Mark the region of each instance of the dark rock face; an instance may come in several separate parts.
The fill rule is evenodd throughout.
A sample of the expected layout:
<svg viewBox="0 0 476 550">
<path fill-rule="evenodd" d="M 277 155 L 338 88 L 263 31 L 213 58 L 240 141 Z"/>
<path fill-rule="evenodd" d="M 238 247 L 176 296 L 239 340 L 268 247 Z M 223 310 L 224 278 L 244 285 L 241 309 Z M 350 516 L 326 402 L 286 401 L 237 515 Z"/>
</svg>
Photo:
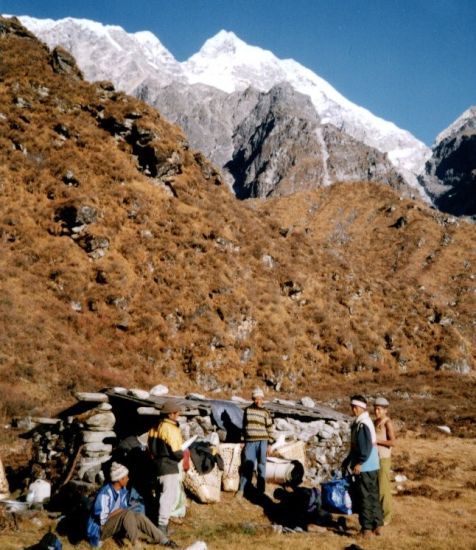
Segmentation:
<svg viewBox="0 0 476 550">
<path fill-rule="evenodd" d="M 331 124 L 323 125 L 323 138 L 328 154 L 327 163 L 328 177 L 330 181 L 371 181 L 383 183 L 395 189 L 402 195 L 411 196 L 415 194 L 415 190 L 410 188 L 388 159 L 386 154 L 366 145 L 347 134 L 341 131 Z"/>
<path fill-rule="evenodd" d="M 12 34 L 22 38 L 28 38 L 36 40 L 36 36 L 25 28 L 20 22 L 17 17 L 13 17 L 8 19 L 4 18 L 0 19 L 0 35 L 7 35 Z"/>
<path fill-rule="evenodd" d="M 292 194 L 298 191 L 313 189 L 339 181 L 376 181 L 385 183 L 408 195 L 411 191 L 384 154 L 368 146 L 329 124 L 322 125 L 309 97 L 294 90 L 289 84 L 284 83 L 274 87 L 266 93 L 250 88 L 242 92 L 226 93 L 204 85 L 184 87 L 174 84 L 162 89 L 155 97 L 150 97 L 150 90 L 144 88 L 141 94 L 168 118 L 182 127 L 188 136 L 192 147 L 199 149 L 214 162 L 223 168 L 225 177 L 239 199 Z"/>
<path fill-rule="evenodd" d="M 326 172 L 323 147 L 318 134 L 320 121 L 308 97 L 296 92 L 288 85 L 274 87 L 269 93 L 259 95 L 256 105 L 246 118 L 244 118 L 235 130 L 233 137 L 233 157 L 225 166 L 233 177 L 235 194 L 239 198 L 260 197 L 289 194 L 296 191 L 321 186 L 324 182 Z"/>
<path fill-rule="evenodd" d="M 442 134 L 442 138 L 433 148 L 432 158 L 426 163 L 425 173 L 419 178 L 437 208 L 458 216 L 476 216 L 476 107 L 472 107 L 465 112 L 449 129 Z"/>
<path fill-rule="evenodd" d="M 67 75 L 76 80 L 83 80 L 83 74 L 77 66 L 74 57 L 62 47 L 58 46 L 52 51 L 51 58 L 51 64 L 55 73 L 59 74 L 63 74 Z"/>
</svg>

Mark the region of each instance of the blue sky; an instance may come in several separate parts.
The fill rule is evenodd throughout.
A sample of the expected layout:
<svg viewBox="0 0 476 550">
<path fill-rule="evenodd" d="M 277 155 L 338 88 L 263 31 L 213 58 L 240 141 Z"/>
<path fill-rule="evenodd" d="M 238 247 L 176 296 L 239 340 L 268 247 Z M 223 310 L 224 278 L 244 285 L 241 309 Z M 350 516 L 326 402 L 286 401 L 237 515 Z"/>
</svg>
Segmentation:
<svg viewBox="0 0 476 550">
<path fill-rule="evenodd" d="M 246 42 L 270 50 L 280 58 L 292 58 L 309 68 L 325 79 L 350 100 L 407 130 L 430 146 L 436 136 L 470 106 L 476 104 L 476 0 L 133 0 L 0 0 L 0 13 L 7 13 L 57 19 L 69 16 L 92 19 L 103 23 L 121 25 L 126 31 L 151 30 L 178 60 L 182 61 L 200 49 L 204 41 L 222 29 L 231 30 Z"/>
</svg>

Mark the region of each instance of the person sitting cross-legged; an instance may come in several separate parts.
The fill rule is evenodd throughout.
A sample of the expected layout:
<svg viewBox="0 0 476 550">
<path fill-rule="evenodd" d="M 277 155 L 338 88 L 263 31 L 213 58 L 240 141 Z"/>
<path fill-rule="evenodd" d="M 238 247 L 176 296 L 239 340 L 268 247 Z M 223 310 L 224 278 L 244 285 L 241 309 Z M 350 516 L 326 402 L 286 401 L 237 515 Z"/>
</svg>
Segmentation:
<svg viewBox="0 0 476 550">
<path fill-rule="evenodd" d="M 130 540 L 134 548 L 140 548 L 139 535 L 143 534 L 150 538 L 154 544 L 159 544 L 176 549 L 176 544 L 161 531 L 143 514 L 132 510 L 129 506 L 129 492 L 127 488 L 129 470 L 123 465 L 113 461 L 110 471 L 110 483 L 106 483 L 97 493 L 87 525 L 87 538 L 92 547 L 100 547 L 103 540 L 115 536 L 122 536 Z"/>
</svg>

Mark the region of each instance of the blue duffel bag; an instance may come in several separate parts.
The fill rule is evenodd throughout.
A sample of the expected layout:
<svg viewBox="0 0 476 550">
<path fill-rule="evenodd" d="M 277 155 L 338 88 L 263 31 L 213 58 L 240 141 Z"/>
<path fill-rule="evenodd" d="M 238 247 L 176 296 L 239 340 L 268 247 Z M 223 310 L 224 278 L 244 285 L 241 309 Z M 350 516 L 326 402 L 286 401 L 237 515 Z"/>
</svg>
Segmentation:
<svg viewBox="0 0 476 550">
<path fill-rule="evenodd" d="M 347 478 L 340 478 L 338 479 L 334 478 L 333 480 L 321 484 L 322 492 L 321 491 L 322 508 L 332 513 L 351 515 L 352 513 L 352 503 L 349 491 L 350 484 Z"/>
</svg>

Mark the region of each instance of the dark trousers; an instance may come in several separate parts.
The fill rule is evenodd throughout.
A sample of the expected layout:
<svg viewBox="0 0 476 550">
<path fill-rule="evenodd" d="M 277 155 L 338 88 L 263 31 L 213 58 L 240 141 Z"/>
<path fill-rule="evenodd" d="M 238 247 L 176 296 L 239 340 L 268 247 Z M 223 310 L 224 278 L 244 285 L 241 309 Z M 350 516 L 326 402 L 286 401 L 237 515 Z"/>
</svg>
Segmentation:
<svg viewBox="0 0 476 550">
<path fill-rule="evenodd" d="M 359 475 L 355 476 L 351 486 L 353 508 L 359 515 L 359 522 L 362 530 L 374 530 L 375 528 L 383 525 L 383 517 L 379 497 L 378 470 L 368 472 L 363 472 Z"/>
</svg>

